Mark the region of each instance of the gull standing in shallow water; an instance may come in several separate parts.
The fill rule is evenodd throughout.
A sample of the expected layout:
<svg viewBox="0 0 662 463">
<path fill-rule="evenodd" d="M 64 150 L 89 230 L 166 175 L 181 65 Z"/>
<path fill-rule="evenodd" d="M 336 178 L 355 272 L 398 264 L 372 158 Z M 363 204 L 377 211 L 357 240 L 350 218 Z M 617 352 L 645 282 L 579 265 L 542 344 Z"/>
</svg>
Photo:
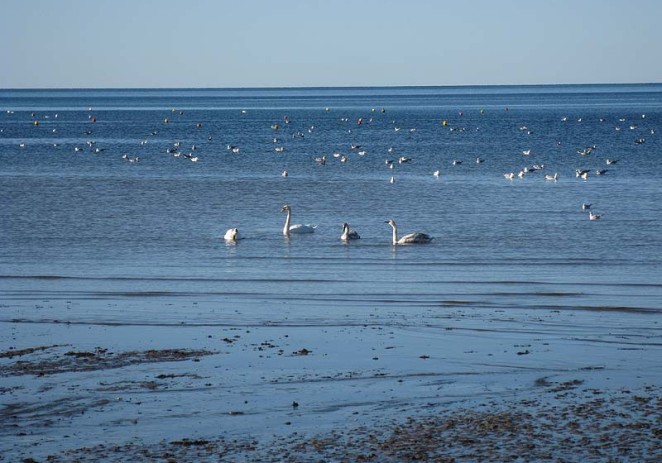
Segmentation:
<svg viewBox="0 0 662 463">
<path fill-rule="evenodd" d="M 354 231 L 350 231 L 350 227 L 349 227 L 348 223 L 343 223 L 343 231 L 340 237 L 341 241 L 346 241 L 360 239 L 358 232 Z"/>
<path fill-rule="evenodd" d="M 287 216 L 285 222 L 283 230 L 283 235 L 288 236 L 291 234 L 299 234 L 314 233 L 316 226 L 310 225 L 306 225 L 300 224 L 290 225 L 291 221 L 291 210 L 290 206 L 286 204 L 282 207 L 281 212 L 287 212 Z"/>
<path fill-rule="evenodd" d="M 418 232 L 406 234 L 399 238 L 398 239 L 397 232 L 397 225 L 393 219 L 390 219 L 384 222 L 387 223 L 391 226 L 393 230 L 392 237 L 392 245 L 415 244 L 422 244 L 429 243 L 434 238 L 424 233 Z"/>
</svg>

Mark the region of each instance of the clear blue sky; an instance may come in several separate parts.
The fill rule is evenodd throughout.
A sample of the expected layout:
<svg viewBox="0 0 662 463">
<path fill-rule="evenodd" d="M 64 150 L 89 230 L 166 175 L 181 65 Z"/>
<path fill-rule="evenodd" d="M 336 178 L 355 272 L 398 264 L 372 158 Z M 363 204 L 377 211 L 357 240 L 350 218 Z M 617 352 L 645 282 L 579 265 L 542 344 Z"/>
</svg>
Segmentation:
<svg viewBox="0 0 662 463">
<path fill-rule="evenodd" d="M 445 85 L 662 82 L 662 1 L 656 0 L 364 0 L 180 0 L 3 0 L 0 12 L 0 88 L 143 87 L 237 87 Z"/>
</svg>

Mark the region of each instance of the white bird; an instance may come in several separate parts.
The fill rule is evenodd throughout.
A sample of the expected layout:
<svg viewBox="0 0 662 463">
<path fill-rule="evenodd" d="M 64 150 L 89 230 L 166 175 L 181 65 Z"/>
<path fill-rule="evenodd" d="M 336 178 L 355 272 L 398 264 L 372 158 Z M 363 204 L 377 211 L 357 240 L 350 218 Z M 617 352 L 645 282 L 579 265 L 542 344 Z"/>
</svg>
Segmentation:
<svg viewBox="0 0 662 463">
<path fill-rule="evenodd" d="M 511 173 L 507 173 L 503 174 L 506 179 L 510 180 L 514 179 L 515 175 L 513 172 L 509 172 Z"/>
<path fill-rule="evenodd" d="M 523 149 L 522 154 L 526 156 L 530 155 L 531 151 L 531 149 L 526 149 L 528 150 L 524 150 Z"/>
<path fill-rule="evenodd" d="M 287 170 L 283 170 L 281 173 L 282 178 L 283 177 L 287 177 L 289 175 Z"/>
<path fill-rule="evenodd" d="M 594 211 L 590 211 L 589 214 L 589 220 L 593 221 L 595 220 L 599 220 L 601 217 L 601 215 L 593 212 Z"/>
<path fill-rule="evenodd" d="M 589 170 L 587 169 L 576 169 L 576 177 L 580 177 L 585 178 L 589 172 Z"/>
<path fill-rule="evenodd" d="M 433 172 L 433 176 L 439 178 L 440 176 L 440 170 L 437 170 Z"/>
<path fill-rule="evenodd" d="M 390 219 L 384 222 L 387 223 L 391 226 L 393 230 L 392 237 L 392 245 L 416 244 L 420 244 L 429 243 L 434 238 L 424 233 L 417 232 L 406 234 L 399 238 L 398 239 L 397 232 L 397 226 L 394 220 Z"/>
<path fill-rule="evenodd" d="M 349 227 L 348 223 L 343 223 L 343 231 L 340 237 L 341 241 L 346 241 L 360 239 L 358 232 L 354 231 L 350 231 L 350 227 Z"/>
<path fill-rule="evenodd" d="M 238 228 L 231 228 L 226 231 L 224 238 L 227 241 L 235 241 L 239 239 L 238 232 Z"/>
<path fill-rule="evenodd" d="M 545 179 L 549 181 L 557 181 L 558 177 L 558 173 L 553 174 L 555 175 L 545 175 Z"/>
<path fill-rule="evenodd" d="M 316 226 L 310 225 L 306 225 L 300 224 L 290 225 L 291 221 L 291 210 L 290 206 L 286 204 L 282 207 L 281 212 L 287 212 L 287 216 L 285 222 L 283 230 L 283 235 L 288 236 L 291 234 L 299 234 L 314 233 Z"/>
<path fill-rule="evenodd" d="M 389 180 L 390 185 L 391 184 L 394 184 L 395 182 L 395 177 L 393 176 L 391 176 Z"/>
</svg>

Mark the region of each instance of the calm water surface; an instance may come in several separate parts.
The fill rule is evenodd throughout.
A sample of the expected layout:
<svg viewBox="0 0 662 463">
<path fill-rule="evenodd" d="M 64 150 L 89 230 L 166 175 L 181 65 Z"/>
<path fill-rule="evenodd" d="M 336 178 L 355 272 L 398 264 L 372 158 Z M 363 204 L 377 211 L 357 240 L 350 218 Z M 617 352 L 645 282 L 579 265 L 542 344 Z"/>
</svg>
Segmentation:
<svg viewBox="0 0 662 463">
<path fill-rule="evenodd" d="M 374 309 L 406 311 L 423 305 L 441 316 L 458 308 L 618 310 L 624 313 L 662 310 L 662 85 L 610 86 L 201 90 L 0 90 L 0 301 L 0 320 L 48 320 L 125 323 L 229 323 L 238 318 L 263 323 L 340 323 Z M 388 219 L 396 219 L 402 232 L 423 231 L 435 237 L 431 245 L 392 247 Z M 317 224 L 314 235 L 282 237 L 284 216 L 279 210 L 286 202 L 293 208 L 293 222 Z M 361 240 L 344 245 L 339 239 L 343 221 L 361 233 Z M 503 174 L 542 164 L 542 170 L 508 181 Z M 222 238 L 226 229 L 237 226 L 244 239 L 227 245 Z M 603 218 L 591 222 L 581 203 L 589 203 Z M 575 177 L 575 169 L 590 169 L 587 181 Z M 591 153 L 583 157 L 576 151 L 595 146 Z M 179 158 L 167 152 L 179 143 Z M 559 173 L 558 181 L 546 181 L 544 176 Z M 313 159 L 326 155 L 326 166 Z M 399 165 L 399 156 L 412 159 Z"/>
</svg>

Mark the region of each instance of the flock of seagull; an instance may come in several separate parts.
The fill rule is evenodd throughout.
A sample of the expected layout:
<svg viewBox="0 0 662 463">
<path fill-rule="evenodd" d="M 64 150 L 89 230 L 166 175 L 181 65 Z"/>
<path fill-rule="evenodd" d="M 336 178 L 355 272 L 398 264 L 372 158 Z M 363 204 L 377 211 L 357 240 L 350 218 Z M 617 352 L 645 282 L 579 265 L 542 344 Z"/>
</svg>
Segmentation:
<svg viewBox="0 0 662 463">
<path fill-rule="evenodd" d="M 396 223 L 392 220 L 386 221 L 393 229 L 392 244 L 412 244 L 429 243 L 432 239 L 428 234 L 417 232 L 398 237 Z M 189 150 L 184 151 L 180 141 L 176 141 L 165 151 L 176 158 L 182 158 L 197 163 L 201 158 L 196 153 L 197 145 L 193 144 Z M 291 224 L 291 208 L 286 204 L 281 210 L 287 213 L 283 235 L 306 233 L 313 233 L 316 227 L 300 224 Z M 544 164 L 538 163 L 521 168 L 518 173 L 508 172 L 502 175 L 508 180 L 521 179 L 545 168 Z M 396 163 L 402 165 L 411 162 L 412 158 L 405 156 L 385 159 L 386 168 L 394 169 Z M 341 238 L 344 242 L 359 239 L 359 233 L 350 230 L 349 225 L 344 223 Z M 97 146 L 95 140 L 87 140 L 88 150 L 94 153 L 103 153 L 107 149 Z M 598 148 L 595 144 L 575 151 L 582 157 L 590 155 Z M 286 149 L 279 136 L 273 136 L 274 151 L 281 153 Z M 227 241 L 236 241 L 239 236 L 237 228 L 232 228 L 224 235 Z M 352 143 L 351 152 L 358 153 L 358 156 L 365 156 L 368 152 L 363 146 Z M 333 158 L 342 163 L 348 162 L 349 156 L 335 151 L 329 158 Z M 577 178 L 587 180 L 592 171 L 585 169 L 577 169 L 575 173 Z M 589 220 L 598 220 L 602 216 L 590 210 L 590 205 L 584 204 L 581 209 L 589 212 Z M 130 163 L 139 163 L 140 156 L 131 156 L 125 153 L 120 158 Z M 312 158 L 319 165 L 326 165 L 328 159 L 326 154 Z M 240 147 L 235 144 L 227 144 L 227 150 L 235 155 L 240 152 Z M 356 121 L 358 126 L 371 124 L 373 117 L 360 118 Z M 546 181 L 555 182 L 559 179 L 559 173 L 543 175 Z M 293 138 L 303 139 L 307 134 L 299 130 L 291 134 Z M 271 128 L 277 135 L 282 128 L 281 124 L 272 124 Z M 88 109 L 88 118 L 92 122 L 97 122 L 91 108 Z M 607 169 L 596 169 L 593 174 L 598 176 L 606 174 Z M 533 149 L 525 149 L 520 152 L 525 157 L 531 156 Z M 606 164 L 611 167 L 617 163 L 618 159 L 606 159 Z M 527 126 L 521 126 L 519 130 L 528 134 L 533 133 Z M 647 139 L 640 137 L 633 142 L 638 145 L 644 144 Z M 33 124 L 38 127 L 39 121 L 35 113 L 32 113 Z M 437 169 L 431 173 L 436 178 L 441 177 L 441 170 Z M 451 162 L 455 166 L 462 164 L 462 160 L 455 159 Z M 478 156 L 475 160 L 476 164 L 482 164 L 485 160 Z M 281 176 L 288 177 L 289 173 L 287 169 L 282 169 Z M 463 132 L 464 128 L 450 127 L 449 130 Z M 397 178 L 390 174 L 389 183 L 394 184 Z M 77 152 L 83 151 L 82 147 L 76 145 L 73 149 Z M 284 116 L 284 126 L 290 123 L 289 117 Z M 637 125 L 633 123 L 628 127 L 632 130 L 638 129 Z M 310 126 L 307 132 L 312 134 L 316 126 Z M 20 142 L 19 149 L 25 149 L 26 142 Z M 417 128 L 411 128 L 404 131 L 412 134 Z M 398 133 L 402 128 L 394 125 L 393 130 Z M 153 130 L 149 133 L 156 136 L 159 131 Z M 166 117 L 162 122 L 167 125 L 170 121 Z M 91 135 L 93 131 L 88 129 L 84 134 Z M 203 125 L 197 122 L 196 129 L 200 129 Z M 343 117 L 342 122 L 349 122 L 349 118 Z M 391 154 L 394 147 L 389 147 L 387 151 Z M 442 126 L 447 127 L 447 121 L 443 120 Z M 147 140 L 142 140 L 141 145 L 147 145 Z M 212 142 L 212 136 L 208 135 L 208 142 Z M 650 134 L 655 134 L 655 129 L 650 129 Z M 183 115 L 183 111 L 171 111 Z M 566 122 L 568 118 L 563 116 L 562 121 Z M 625 122 L 625 118 L 621 118 L 618 122 Z M 620 126 L 616 128 L 617 132 L 621 130 Z M 54 134 L 58 129 L 52 128 Z M 244 109 L 241 114 L 247 114 Z M 385 113 L 383 107 L 380 112 Z M 645 114 L 640 117 L 645 119 Z M 374 108 L 370 111 L 375 112 Z M 347 132 L 352 133 L 351 129 Z"/>
<path fill-rule="evenodd" d="M 423 244 L 431 242 L 434 238 L 426 233 L 418 232 L 409 233 L 398 237 L 397 224 L 392 218 L 384 222 L 391 226 L 392 230 L 392 245 Z M 281 212 L 286 212 L 287 214 L 282 232 L 283 236 L 288 237 L 293 234 L 309 234 L 315 232 L 316 226 L 308 224 L 291 224 L 292 212 L 291 207 L 286 204 L 281 208 Z M 355 230 L 351 230 L 348 223 L 343 223 L 340 238 L 341 241 L 347 242 L 360 239 L 359 233 Z M 240 239 L 239 230 L 236 226 L 227 230 L 224 236 L 225 241 L 233 243 Z"/>
</svg>

